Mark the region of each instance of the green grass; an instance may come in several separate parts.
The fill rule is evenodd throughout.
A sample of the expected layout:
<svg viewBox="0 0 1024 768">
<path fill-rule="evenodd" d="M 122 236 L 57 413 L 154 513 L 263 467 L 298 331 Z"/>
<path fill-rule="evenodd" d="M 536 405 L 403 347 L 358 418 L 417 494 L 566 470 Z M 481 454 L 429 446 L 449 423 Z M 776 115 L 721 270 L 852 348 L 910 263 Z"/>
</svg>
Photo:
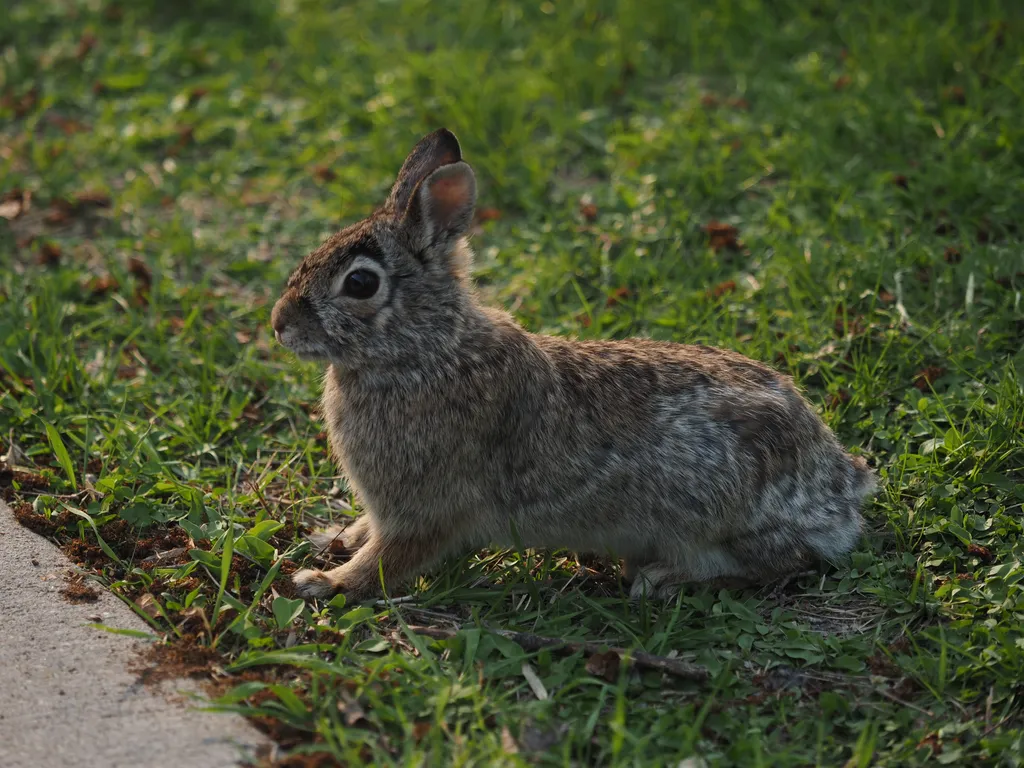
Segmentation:
<svg viewBox="0 0 1024 768">
<path fill-rule="evenodd" d="M 57 539 L 81 538 L 97 580 L 137 606 L 158 634 L 214 645 L 243 683 L 220 703 L 274 719 L 286 747 L 396 765 L 673 765 L 694 754 L 717 766 L 1020 765 L 1024 762 L 1024 388 L 1024 42 L 1024 15 L 1013 0 L 618 2 L 259 2 L 158 4 L 37 0 L 8 4 L 0 24 L 0 192 L 31 190 L 31 208 L 0 224 L 0 439 L 13 438 L 46 479 L 7 475 L 8 496 L 67 526 Z M 269 311 L 289 272 L 327 233 L 380 203 L 405 154 L 419 136 L 443 124 L 456 132 L 479 177 L 481 206 L 501 212 L 475 235 L 479 284 L 532 330 L 585 337 L 648 336 L 729 346 L 793 374 L 846 444 L 863 452 L 884 478 L 863 543 L 846 565 L 803 576 L 779 592 L 690 590 L 676 604 L 628 606 L 615 567 L 559 553 L 479 552 L 424 578 L 408 603 L 351 605 L 291 602 L 287 574 L 309 555 L 298 522 L 344 518 L 348 490 L 331 463 L 315 412 L 320 372 L 291 358 L 267 333 Z M 698 661 L 713 673 L 706 686 L 623 670 L 611 681 L 586 673 L 584 656 L 526 652 L 486 628 L 590 640 Z M 713 250 L 704 226 L 717 220 L 738 228 L 738 247 Z M 451 642 L 423 639 L 406 630 L 413 623 L 465 628 Z M 143 557 L 186 541 L 191 551 L 163 565 Z M 62 204 L 89 190 L 110 196 L 111 206 Z M 528 662 L 550 695 L 538 700 L 521 671 Z"/>
</svg>

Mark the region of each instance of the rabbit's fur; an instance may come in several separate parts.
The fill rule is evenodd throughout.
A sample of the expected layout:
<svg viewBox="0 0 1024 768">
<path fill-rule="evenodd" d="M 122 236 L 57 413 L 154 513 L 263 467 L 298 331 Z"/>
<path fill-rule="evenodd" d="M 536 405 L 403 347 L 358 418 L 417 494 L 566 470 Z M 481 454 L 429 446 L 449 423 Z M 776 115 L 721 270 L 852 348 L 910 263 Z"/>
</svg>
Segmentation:
<svg viewBox="0 0 1024 768">
<path fill-rule="evenodd" d="M 475 203 L 475 179 L 452 134 L 441 128 L 413 148 L 386 203 L 369 218 L 340 231 L 304 259 L 272 312 L 277 339 L 300 356 L 328 361 L 323 407 L 332 448 L 366 512 L 340 536 L 355 553 L 348 562 L 329 571 L 302 570 L 293 577 L 301 594 L 320 597 L 341 591 L 358 598 L 378 594 L 382 574 L 388 590 L 428 569 L 442 558 L 492 545 L 558 548 L 624 556 L 634 595 L 669 596 L 683 583 L 727 578 L 761 582 L 786 574 L 816 559 L 834 560 L 848 553 L 860 539 L 862 503 L 876 490 L 875 476 L 862 458 L 849 456 L 787 377 L 736 353 L 709 347 L 643 340 L 581 342 L 527 333 L 507 313 L 478 304 L 468 278 L 470 255 L 466 239 Z M 354 298 L 374 281 L 380 285 L 370 298 Z"/>
</svg>

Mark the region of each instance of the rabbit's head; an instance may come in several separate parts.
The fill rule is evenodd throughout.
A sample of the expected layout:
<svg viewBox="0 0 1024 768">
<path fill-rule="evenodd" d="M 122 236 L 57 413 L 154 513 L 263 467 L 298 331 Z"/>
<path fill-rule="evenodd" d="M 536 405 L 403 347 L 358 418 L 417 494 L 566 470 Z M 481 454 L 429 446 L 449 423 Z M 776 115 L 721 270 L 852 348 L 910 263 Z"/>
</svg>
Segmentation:
<svg viewBox="0 0 1024 768">
<path fill-rule="evenodd" d="M 471 296 L 467 284 L 469 253 L 465 238 L 472 221 L 476 194 L 475 177 L 469 165 L 462 161 L 459 143 L 452 133 L 442 128 L 422 139 L 408 156 L 384 205 L 368 218 L 338 232 L 309 254 L 290 277 L 285 290 L 273 309 L 271 320 L 277 340 L 302 358 L 327 360 L 345 369 L 408 366 L 457 341 Z"/>
</svg>

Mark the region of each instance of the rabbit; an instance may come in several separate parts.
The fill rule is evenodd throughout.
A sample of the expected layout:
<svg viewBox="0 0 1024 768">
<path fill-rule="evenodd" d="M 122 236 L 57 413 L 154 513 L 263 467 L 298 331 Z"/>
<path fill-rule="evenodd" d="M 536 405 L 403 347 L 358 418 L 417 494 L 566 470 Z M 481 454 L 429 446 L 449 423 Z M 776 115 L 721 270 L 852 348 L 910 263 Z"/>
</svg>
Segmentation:
<svg viewBox="0 0 1024 768">
<path fill-rule="evenodd" d="M 470 281 L 471 254 L 467 239 L 474 216 L 476 180 L 455 136 L 444 127 L 419 140 L 405 161 L 385 203 L 370 216 L 330 237 L 294 270 L 270 317 L 276 340 L 300 358 L 327 362 L 322 409 L 332 450 L 365 512 L 348 528 L 319 535 L 321 543 L 335 536 L 355 554 L 338 568 L 297 570 L 292 581 L 302 596 L 323 597 L 340 592 L 355 600 L 375 597 L 427 572 L 444 558 L 491 546 L 566 549 L 621 558 L 631 598 L 669 599 L 688 583 L 722 580 L 766 584 L 820 560 L 836 562 L 858 545 L 863 505 L 877 490 L 876 476 L 862 457 L 849 455 L 787 376 L 737 353 L 712 347 L 642 339 L 579 341 L 527 332 L 504 311 L 481 304 Z"/>
</svg>

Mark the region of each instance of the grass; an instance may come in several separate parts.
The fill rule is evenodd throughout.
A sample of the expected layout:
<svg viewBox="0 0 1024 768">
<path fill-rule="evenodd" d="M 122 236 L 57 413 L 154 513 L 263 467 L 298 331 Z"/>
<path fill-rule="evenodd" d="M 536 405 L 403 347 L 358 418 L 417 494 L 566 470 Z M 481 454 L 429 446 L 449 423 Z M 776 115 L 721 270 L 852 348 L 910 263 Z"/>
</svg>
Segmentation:
<svg viewBox="0 0 1024 768">
<path fill-rule="evenodd" d="M 617 2 L 330 2 L 178 3 L 38 0 L 12 3 L 0 23 L 0 261 L 0 437 L 24 450 L 30 468 L 0 475 L 23 520 L 56 539 L 175 648 L 213 649 L 230 676 L 219 705 L 246 712 L 282 742 L 280 766 L 373 760 L 396 765 L 667 765 L 697 755 L 716 765 L 1021 765 L 1024 760 L 1024 391 L 1021 380 L 1024 342 L 1024 17 L 1012 0 Z M 267 333 L 270 308 L 292 267 L 332 229 L 363 216 L 380 200 L 414 140 L 441 124 L 456 131 L 481 183 L 477 276 L 488 298 L 511 308 L 528 329 L 582 337 L 648 336 L 732 347 L 794 375 L 842 439 L 878 468 L 885 486 L 867 513 L 870 529 L 849 563 L 803 576 L 779 591 L 689 591 L 675 604 L 628 606 L 614 565 L 561 553 L 483 552 L 452 562 L 408 590 L 413 600 L 352 605 L 293 601 L 287 576 L 310 555 L 299 524 L 351 514 L 347 486 L 328 459 L 316 411 L 320 372 L 289 357 Z M 488 628 L 605 643 L 701 663 L 713 676 L 706 685 L 626 669 L 591 675 L 585 655 L 526 651 Z M 451 641 L 419 637 L 408 626 L 463 627 Z"/>
</svg>

